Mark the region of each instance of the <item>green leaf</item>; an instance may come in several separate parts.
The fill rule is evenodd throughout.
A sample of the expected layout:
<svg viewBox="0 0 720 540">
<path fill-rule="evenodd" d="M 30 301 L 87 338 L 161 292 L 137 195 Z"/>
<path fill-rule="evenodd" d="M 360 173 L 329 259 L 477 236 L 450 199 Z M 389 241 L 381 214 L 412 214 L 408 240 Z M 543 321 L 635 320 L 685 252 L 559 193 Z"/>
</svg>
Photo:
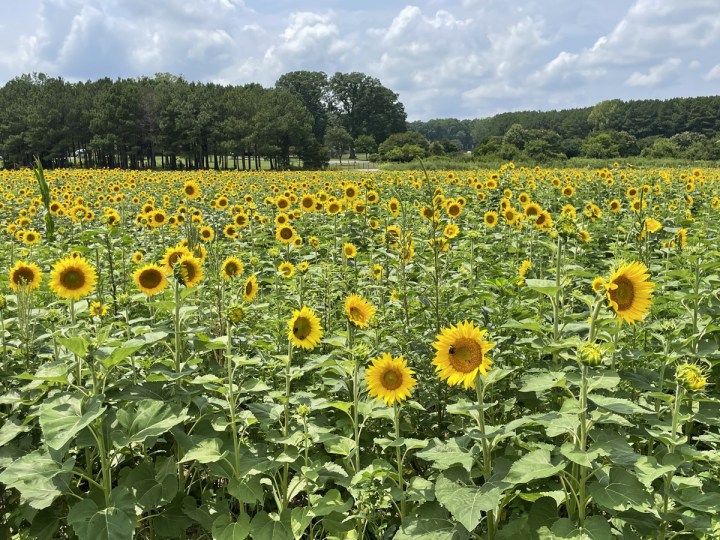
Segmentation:
<svg viewBox="0 0 720 540">
<path fill-rule="evenodd" d="M 631 401 L 626 399 L 611 397 L 596 395 L 589 395 L 588 398 L 593 402 L 600 407 L 619 414 L 647 414 L 653 411 L 643 408 Z"/>
<path fill-rule="evenodd" d="M 271 514 L 261 511 L 253 518 L 250 526 L 253 540 L 294 540 L 291 524 L 289 510 L 285 510 L 280 516 L 275 513 Z"/>
<path fill-rule="evenodd" d="M 85 357 L 87 353 L 88 341 L 81 337 L 58 337 L 57 342 L 61 345 L 65 347 L 71 352 L 75 354 L 80 357 Z"/>
<path fill-rule="evenodd" d="M 547 371 L 536 374 L 529 374 L 522 378 L 524 384 L 520 389 L 521 392 L 532 392 L 541 393 L 558 386 L 565 386 L 565 381 L 566 373 L 559 371 L 555 372 L 551 371 Z"/>
<path fill-rule="evenodd" d="M 545 526 L 549 528 L 558 518 L 558 503 L 551 497 L 544 496 L 540 498 L 533 503 L 528 514 L 528 526 L 534 538 L 537 538 L 537 532 L 541 527 Z"/>
<path fill-rule="evenodd" d="M 47 453 L 44 447 L 19 458 L 10 463 L 0 475 L 0 481 L 8 487 L 17 489 L 21 493 L 21 498 L 33 508 L 38 509 L 48 508 L 58 496 L 62 495 L 61 487 L 66 484 L 70 477 L 75 461 L 71 459 L 61 464 L 53 460 Z"/>
<path fill-rule="evenodd" d="M 262 503 L 264 499 L 264 489 L 260 477 L 254 476 L 243 480 L 231 479 L 228 485 L 228 492 L 240 502 L 246 504 L 251 504 Z"/>
<path fill-rule="evenodd" d="M 304 535 L 305 531 L 312 521 L 313 518 L 310 514 L 309 508 L 305 507 L 297 507 L 292 509 L 291 514 L 291 527 L 295 540 L 300 540 Z"/>
<path fill-rule="evenodd" d="M 708 492 L 704 493 L 697 489 L 686 489 L 681 492 L 678 500 L 685 506 L 694 510 L 702 512 L 709 512 L 715 514 L 720 506 L 720 493 L 716 492 Z"/>
<path fill-rule="evenodd" d="M 195 461 L 205 464 L 217 462 L 224 458 L 228 452 L 220 452 L 222 441 L 217 438 L 212 438 L 210 439 L 205 439 L 189 450 L 179 462 L 180 463 Z"/>
<path fill-rule="evenodd" d="M 638 480 L 649 489 L 653 481 L 669 472 L 674 472 L 677 467 L 670 465 L 659 465 L 655 457 L 651 456 L 641 456 L 634 465 Z"/>
<path fill-rule="evenodd" d="M 462 486 L 441 474 L 437 479 L 435 486 L 435 497 L 452 514 L 453 518 L 459 522 L 469 531 L 473 531 L 481 521 L 483 512 L 491 511 L 496 509 L 502 496 L 502 490 L 496 485 L 492 483 L 486 483 L 479 487 Z"/>
<path fill-rule="evenodd" d="M 393 538 L 393 540 L 464 540 L 470 537 L 467 531 L 463 529 L 461 525 L 450 520 L 439 517 L 408 517 L 403 520 L 400 528 Z"/>
<path fill-rule="evenodd" d="M 466 447 L 470 438 L 465 437 L 461 437 L 442 441 L 436 438 L 432 440 L 429 447 L 424 450 L 417 452 L 416 456 L 433 463 L 435 467 L 440 470 L 445 470 L 455 465 L 460 463 L 469 473 L 474 463 L 474 456 Z"/>
<path fill-rule="evenodd" d="M 525 282 L 527 288 L 534 291 L 544 294 L 550 297 L 552 297 L 562 288 L 557 285 L 555 280 L 531 279 L 526 279 Z"/>
<path fill-rule="evenodd" d="M 119 448 L 127 447 L 133 443 L 142 443 L 149 437 L 157 437 L 167 432 L 175 426 L 188 418 L 187 412 L 178 401 L 168 403 L 156 400 L 141 400 L 131 406 L 118 409 L 117 414 L 118 424 L 125 429 L 113 431 L 113 442 Z"/>
<path fill-rule="evenodd" d="M 100 509 L 94 500 L 88 498 L 75 505 L 70 509 L 67 519 L 80 540 L 130 540 L 134 537 L 135 521 L 134 509 L 123 504 L 120 507 L 116 506 Z"/>
<path fill-rule="evenodd" d="M 0 430 L 0 448 L 12 440 L 21 433 L 24 433 L 30 431 L 30 426 L 25 426 L 20 424 L 16 424 L 13 419 L 8 419 L 5 423 Z"/>
<path fill-rule="evenodd" d="M 592 467 L 592 460 L 596 459 L 601 452 L 597 450 L 590 452 L 585 452 L 578 449 L 574 443 L 567 442 L 562 445 L 560 450 L 563 456 L 572 462 L 580 465 L 584 467 Z"/>
<path fill-rule="evenodd" d="M 350 498 L 344 501 L 337 489 L 331 489 L 321 497 L 311 497 L 310 514 L 316 517 L 325 516 L 333 512 L 346 513 L 353 505 L 353 500 Z"/>
<path fill-rule="evenodd" d="M 102 396 L 93 396 L 84 403 L 80 397 L 72 394 L 62 394 L 43 402 L 39 408 L 39 418 L 46 444 L 52 449 L 60 450 L 68 443 L 83 429 L 92 423 L 95 419 L 99 418 L 106 409 L 102 404 Z"/>
<path fill-rule="evenodd" d="M 622 467 L 613 467 L 610 471 L 608 483 L 594 482 L 588 486 L 589 493 L 593 498 L 595 503 L 607 510 L 621 511 L 631 509 L 635 509 L 639 511 L 644 511 L 652 505 L 653 499 L 639 480 L 632 474 Z"/>
<path fill-rule="evenodd" d="M 554 465 L 551 461 L 551 454 L 549 450 L 545 449 L 538 449 L 525 455 L 512 464 L 508 473 L 503 481 L 515 484 L 523 484 L 537 479 L 546 478 L 555 475 L 565 467 L 564 461 Z"/>
<path fill-rule="evenodd" d="M 237 522 L 232 522 L 228 515 L 222 515 L 215 519 L 212 528 L 212 536 L 213 540 L 244 540 L 250 533 L 250 519 L 248 514 L 243 513 L 238 516 Z"/>
</svg>

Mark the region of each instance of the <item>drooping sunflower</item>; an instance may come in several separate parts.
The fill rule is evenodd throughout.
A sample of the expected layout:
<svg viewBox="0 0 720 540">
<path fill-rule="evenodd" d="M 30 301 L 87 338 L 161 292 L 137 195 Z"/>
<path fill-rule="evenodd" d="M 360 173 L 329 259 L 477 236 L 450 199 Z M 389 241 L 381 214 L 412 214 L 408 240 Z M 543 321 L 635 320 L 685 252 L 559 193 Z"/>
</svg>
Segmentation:
<svg viewBox="0 0 720 540">
<path fill-rule="evenodd" d="M 446 380 L 449 385 L 453 386 L 463 384 L 466 389 L 475 388 L 477 372 L 487 376 L 487 371 L 491 368 L 492 362 L 487 356 L 488 351 L 493 348 L 494 344 L 482 339 L 487 330 L 482 330 L 470 321 L 465 321 L 441 330 L 441 334 L 437 335 L 433 346 L 437 353 L 432 361 L 441 380 Z"/>
<path fill-rule="evenodd" d="M 381 356 L 372 360 L 372 365 L 366 369 L 366 379 L 368 386 L 368 394 L 378 400 L 383 400 L 389 407 L 396 402 L 400 403 L 409 397 L 417 382 L 413 377 L 414 371 L 408 368 L 406 360 L 402 357 L 392 357 L 389 353 L 385 353 Z"/>
<path fill-rule="evenodd" d="M 223 279 L 230 280 L 238 276 L 242 273 L 244 269 L 244 265 L 242 261 L 237 257 L 233 256 L 228 256 L 225 260 L 222 265 L 220 273 Z"/>
<path fill-rule="evenodd" d="M 351 323 L 360 328 L 364 328 L 367 327 L 369 321 L 376 312 L 376 308 L 369 302 L 367 300 L 356 294 L 352 294 L 345 300 L 345 312 Z"/>
<path fill-rule="evenodd" d="M 643 319 L 650 309 L 654 283 L 647 281 L 650 276 L 647 268 L 643 263 L 635 261 L 631 263 L 622 265 L 612 273 L 606 284 L 606 293 L 609 304 L 620 320 L 632 324 Z"/>
<path fill-rule="evenodd" d="M 288 320 L 288 338 L 296 347 L 300 347 L 307 350 L 311 350 L 318 345 L 322 337 L 323 331 L 320 320 L 310 308 L 303 306 L 301 310 L 295 310 L 292 317 Z"/>
<path fill-rule="evenodd" d="M 258 292 L 259 288 L 256 276 L 254 274 L 247 278 L 243 287 L 243 296 L 246 302 L 250 302 L 254 299 Z"/>
<path fill-rule="evenodd" d="M 93 266 L 85 259 L 81 256 L 74 257 L 72 255 L 58 261 L 53 265 L 53 269 L 50 276 L 51 280 L 50 287 L 59 297 L 78 300 L 91 293 L 94 289 L 97 279 L 97 275 Z"/>
<path fill-rule="evenodd" d="M 140 291 L 149 296 L 158 294 L 164 290 L 169 284 L 165 274 L 165 270 L 161 266 L 154 264 L 147 264 L 137 269 L 136 269 L 132 276 L 135 284 Z"/>
<path fill-rule="evenodd" d="M 202 265 L 200 260 L 191 254 L 184 254 L 177 262 L 177 266 L 179 267 L 182 284 L 186 287 L 193 287 L 200 283 L 204 276 Z"/>
<path fill-rule="evenodd" d="M 34 263 L 26 263 L 22 261 L 17 261 L 13 267 L 9 270 L 9 286 L 14 291 L 18 291 L 18 289 L 23 288 L 27 290 L 32 290 L 36 289 L 40 286 L 42 279 L 42 275 L 39 267 Z"/>
</svg>

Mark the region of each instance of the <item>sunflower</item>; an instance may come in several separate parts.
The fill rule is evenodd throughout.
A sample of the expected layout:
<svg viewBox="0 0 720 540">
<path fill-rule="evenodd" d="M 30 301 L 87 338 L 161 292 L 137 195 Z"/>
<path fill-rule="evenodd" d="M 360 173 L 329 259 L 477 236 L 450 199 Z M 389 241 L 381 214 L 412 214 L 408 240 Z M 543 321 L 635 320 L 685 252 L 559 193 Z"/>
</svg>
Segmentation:
<svg viewBox="0 0 720 540">
<path fill-rule="evenodd" d="M 190 199 L 195 199 L 200 196 L 200 189 L 197 183 L 193 180 L 189 180 L 185 182 L 183 187 L 182 192 L 184 196 Z"/>
<path fill-rule="evenodd" d="M 92 301 L 89 308 L 89 313 L 90 317 L 96 317 L 101 319 L 107 315 L 108 310 L 108 306 L 98 301 Z"/>
<path fill-rule="evenodd" d="M 199 235 L 201 239 L 205 242 L 212 242 L 215 236 L 215 233 L 212 227 L 208 225 L 204 225 L 206 226 L 201 227 L 199 231 Z"/>
<path fill-rule="evenodd" d="M 452 218 L 457 218 L 461 214 L 462 210 L 462 206 L 456 201 L 449 201 L 445 208 L 447 215 Z"/>
<path fill-rule="evenodd" d="M 594 292 L 596 293 L 600 293 L 605 290 L 606 284 L 606 282 L 604 278 L 600 276 L 596 276 L 592 281 L 591 286 Z"/>
<path fill-rule="evenodd" d="M 391 225 L 386 228 L 384 235 L 383 243 L 387 244 L 390 248 L 395 248 L 399 247 L 399 243 L 401 238 L 402 232 L 400 228 L 396 225 Z"/>
<path fill-rule="evenodd" d="M 624 264 L 611 275 L 606 284 L 606 292 L 609 304 L 620 320 L 633 324 L 643 318 L 649 312 L 654 283 L 647 281 L 649 275 L 647 267 L 642 263 L 636 261 L 629 264 Z"/>
<path fill-rule="evenodd" d="M 178 245 L 178 246 L 166 248 L 164 256 L 161 262 L 165 268 L 166 273 L 171 273 L 174 267 L 177 262 L 182 256 L 190 254 L 190 253 L 187 247 L 182 245 Z"/>
<path fill-rule="evenodd" d="M 259 288 L 256 276 L 254 274 L 249 277 L 246 280 L 243 287 L 243 296 L 246 301 L 250 303 L 254 299 L 258 292 Z"/>
<path fill-rule="evenodd" d="M 357 254 L 357 249 L 354 244 L 348 242 L 344 244 L 342 249 L 343 251 L 344 256 L 348 259 L 354 259 Z"/>
<path fill-rule="evenodd" d="M 465 388 L 475 388 L 477 372 L 487 376 L 487 371 L 491 368 L 492 362 L 487 356 L 487 352 L 495 346 L 482 338 L 487 330 L 482 330 L 468 320 L 441 330 L 441 334 L 437 335 L 436 340 L 433 346 L 437 352 L 432 362 L 435 366 L 440 378 L 452 386 L 463 384 Z"/>
<path fill-rule="evenodd" d="M 319 319 L 315 314 L 313 310 L 305 306 L 300 310 L 295 310 L 292 317 L 288 322 L 288 338 L 296 347 L 300 347 L 307 350 L 311 350 L 320 342 L 323 332 Z"/>
<path fill-rule="evenodd" d="M 619 200 L 615 199 L 614 198 L 611 202 L 610 200 L 609 206 L 610 210 L 614 213 L 617 213 L 621 211 L 622 207 L 622 206 Z"/>
<path fill-rule="evenodd" d="M 295 229 L 289 224 L 285 224 L 277 227 L 275 236 L 277 240 L 283 244 L 288 244 L 292 243 L 295 237 L 296 233 Z"/>
<path fill-rule="evenodd" d="M 220 273 L 223 279 L 228 280 L 238 276 L 242 273 L 244 269 L 244 265 L 242 261 L 238 258 L 234 256 L 230 256 L 225 259 L 222 265 Z"/>
<path fill-rule="evenodd" d="M 360 328 L 364 328 L 367 327 L 369 321 L 376 312 L 376 308 L 370 303 L 367 300 L 356 294 L 352 294 L 345 300 L 345 312 L 349 320 L 356 326 Z"/>
<path fill-rule="evenodd" d="M 41 235 L 37 232 L 33 230 L 27 230 L 24 235 L 22 239 L 23 243 L 27 245 L 33 245 L 38 243 L 41 239 Z"/>
<path fill-rule="evenodd" d="M 492 228 L 496 226 L 498 222 L 498 213 L 494 211 L 489 211 L 484 214 L 484 222 L 488 228 Z"/>
<path fill-rule="evenodd" d="M 525 278 L 530 269 L 532 269 L 532 262 L 529 258 L 522 261 L 520 266 L 518 270 L 518 278 L 517 285 L 521 285 L 525 282 Z"/>
<path fill-rule="evenodd" d="M 26 263 L 22 261 L 17 261 L 13 267 L 9 270 L 9 286 L 14 291 L 18 291 L 18 289 L 23 288 L 26 290 L 33 290 L 38 288 L 42 280 L 42 275 L 39 267 L 34 263 Z"/>
<path fill-rule="evenodd" d="M 132 276 L 135 283 L 139 290 L 149 296 L 157 294 L 163 291 L 169 284 L 165 274 L 165 270 L 161 266 L 154 264 L 147 264 L 135 271 Z"/>
<path fill-rule="evenodd" d="M 91 293 L 94 289 L 97 279 L 97 275 L 94 267 L 90 265 L 88 261 L 81 256 L 73 257 L 72 255 L 56 262 L 51 273 L 51 280 L 50 287 L 59 297 L 78 300 Z"/>
<path fill-rule="evenodd" d="M 185 287 L 193 287 L 200 283 L 204 276 L 202 267 L 201 260 L 190 254 L 185 254 L 177 260 L 177 268 L 179 266 L 181 282 Z"/>
<path fill-rule="evenodd" d="M 411 393 L 417 382 L 412 376 L 415 372 L 407 367 L 407 361 L 400 357 L 392 357 L 389 353 L 385 353 L 381 356 L 372 360 L 372 365 L 366 369 L 366 378 L 368 386 L 368 395 L 379 400 L 383 400 L 388 406 L 392 406 L 396 401 L 399 403 L 410 397 Z"/>
<path fill-rule="evenodd" d="M 563 189 L 562 194 L 566 197 L 572 197 L 574 193 L 574 187 L 570 185 L 566 185 Z"/>
<path fill-rule="evenodd" d="M 378 280 L 382 279 L 383 275 L 383 269 L 382 265 L 378 264 L 374 264 L 371 268 L 370 272 L 373 279 Z"/>
<path fill-rule="evenodd" d="M 224 227 L 223 232 L 224 236 L 229 239 L 235 239 L 238 237 L 238 233 L 236 228 L 234 224 L 229 224 Z"/>
<path fill-rule="evenodd" d="M 304 212 L 313 212 L 315 208 L 316 198 L 311 194 L 306 194 L 301 198 L 300 205 Z"/>
<path fill-rule="evenodd" d="M 347 199 L 351 200 L 357 197 L 359 192 L 358 190 L 358 186 L 356 184 L 352 183 L 348 183 L 344 188 L 344 197 Z"/>
<path fill-rule="evenodd" d="M 327 206 L 326 212 L 330 215 L 335 215 L 339 213 L 341 209 L 341 204 L 337 201 L 331 201 Z"/>
<path fill-rule="evenodd" d="M 287 261 L 283 261 L 278 267 L 278 271 L 284 278 L 289 279 L 293 276 L 295 272 L 295 268 L 293 264 Z"/>
<path fill-rule="evenodd" d="M 455 238 L 459 233 L 459 228 L 456 224 L 452 223 L 448 223 L 445 227 L 443 232 L 444 236 L 450 239 Z"/>
</svg>

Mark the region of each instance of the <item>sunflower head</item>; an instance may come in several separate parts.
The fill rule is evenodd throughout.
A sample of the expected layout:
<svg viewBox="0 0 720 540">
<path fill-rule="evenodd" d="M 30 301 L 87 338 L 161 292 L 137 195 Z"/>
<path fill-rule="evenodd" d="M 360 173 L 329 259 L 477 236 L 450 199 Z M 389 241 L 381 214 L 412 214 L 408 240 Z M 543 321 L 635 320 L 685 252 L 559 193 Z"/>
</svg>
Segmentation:
<svg viewBox="0 0 720 540">
<path fill-rule="evenodd" d="M 376 308 L 369 302 L 367 300 L 356 294 L 352 294 L 345 300 L 345 313 L 351 323 L 360 328 L 364 328 L 367 327 L 369 321 L 376 312 Z"/>
<path fill-rule="evenodd" d="M 647 267 L 642 263 L 636 261 L 621 266 L 611 275 L 606 284 L 606 292 L 609 306 L 616 314 L 620 320 L 632 324 L 643 319 L 650 309 L 654 283 L 648 281 L 649 275 Z"/>
<path fill-rule="evenodd" d="M 380 357 L 373 359 L 371 365 L 366 370 L 366 379 L 368 386 L 368 395 L 384 402 L 390 407 L 396 402 L 400 403 L 410 397 L 411 393 L 417 382 L 413 377 L 414 371 L 408 368 L 407 361 L 400 357 L 392 357 L 389 353 L 385 353 Z"/>
<path fill-rule="evenodd" d="M 466 389 L 475 387 L 477 374 L 487 375 L 487 371 L 491 369 L 492 362 L 487 356 L 487 352 L 493 348 L 495 344 L 487 342 L 483 338 L 487 330 L 482 330 L 469 321 L 458 323 L 457 327 L 452 325 L 448 328 L 443 328 L 433 344 L 436 354 L 432 362 L 436 367 L 439 377 L 452 386 L 463 384 Z"/>
<path fill-rule="evenodd" d="M 156 264 L 147 264 L 142 267 L 137 269 L 133 274 L 133 279 L 138 289 L 143 293 L 149 296 L 158 294 L 164 290 L 169 284 L 165 274 L 165 269 Z"/>
<path fill-rule="evenodd" d="M 259 288 L 256 276 L 253 273 L 245 282 L 243 288 L 243 296 L 246 302 L 250 302 L 254 299 L 258 292 Z"/>
<path fill-rule="evenodd" d="M 278 271 L 284 278 L 289 279 L 294 276 L 295 270 L 295 266 L 291 263 L 287 261 L 283 261 L 278 267 Z"/>
<path fill-rule="evenodd" d="M 320 319 L 316 316 L 313 310 L 305 306 L 300 310 L 295 310 L 292 317 L 288 320 L 288 338 L 294 346 L 304 348 L 302 349 L 310 350 L 317 346 L 322 338 L 323 330 L 320 323 Z"/>
<path fill-rule="evenodd" d="M 678 366 L 676 372 L 676 381 L 688 391 L 695 392 L 702 391 L 707 384 L 707 378 L 702 368 L 696 364 L 686 362 Z"/>
<path fill-rule="evenodd" d="M 9 286 L 13 291 L 17 291 L 20 289 L 33 290 L 38 288 L 41 284 L 42 276 L 40 269 L 35 263 L 26 263 L 22 261 L 17 261 L 13 267 L 9 270 Z"/>
<path fill-rule="evenodd" d="M 176 278 L 179 279 L 180 283 L 189 288 L 198 285 L 204 276 L 201 260 L 190 254 L 184 254 L 177 262 L 175 269 Z"/>
<path fill-rule="evenodd" d="M 80 255 L 76 256 L 71 255 L 56 262 L 51 273 L 51 282 L 50 287 L 59 297 L 78 300 L 90 294 L 94 289 L 97 279 L 97 275 L 94 268 L 85 258 Z"/>
<path fill-rule="evenodd" d="M 220 273 L 223 279 L 230 280 L 238 276 L 242 273 L 244 269 L 244 265 L 242 261 L 237 257 L 233 256 L 228 256 L 225 260 L 222 265 Z"/>
<path fill-rule="evenodd" d="M 357 249 L 354 244 L 348 242 L 343 245 L 343 253 L 346 259 L 354 259 L 357 254 Z"/>
</svg>

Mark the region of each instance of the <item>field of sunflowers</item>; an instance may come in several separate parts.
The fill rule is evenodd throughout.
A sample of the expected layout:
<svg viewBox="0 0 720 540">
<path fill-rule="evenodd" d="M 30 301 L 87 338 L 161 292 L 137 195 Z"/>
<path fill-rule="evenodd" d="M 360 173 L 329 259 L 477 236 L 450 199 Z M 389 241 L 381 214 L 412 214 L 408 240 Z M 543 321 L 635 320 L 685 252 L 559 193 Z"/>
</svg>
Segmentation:
<svg viewBox="0 0 720 540">
<path fill-rule="evenodd" d="M 720 169 L 632 169 L 615 164 L 601 170 L 521 168 L 509 163 L 496 170 L 385 172 L 155 172 L 108 170 L 0 171 L 0 359 L 0 537 L 16 539 L 356 539 L 720 539 L 720 261 Z"/>
</svg>

